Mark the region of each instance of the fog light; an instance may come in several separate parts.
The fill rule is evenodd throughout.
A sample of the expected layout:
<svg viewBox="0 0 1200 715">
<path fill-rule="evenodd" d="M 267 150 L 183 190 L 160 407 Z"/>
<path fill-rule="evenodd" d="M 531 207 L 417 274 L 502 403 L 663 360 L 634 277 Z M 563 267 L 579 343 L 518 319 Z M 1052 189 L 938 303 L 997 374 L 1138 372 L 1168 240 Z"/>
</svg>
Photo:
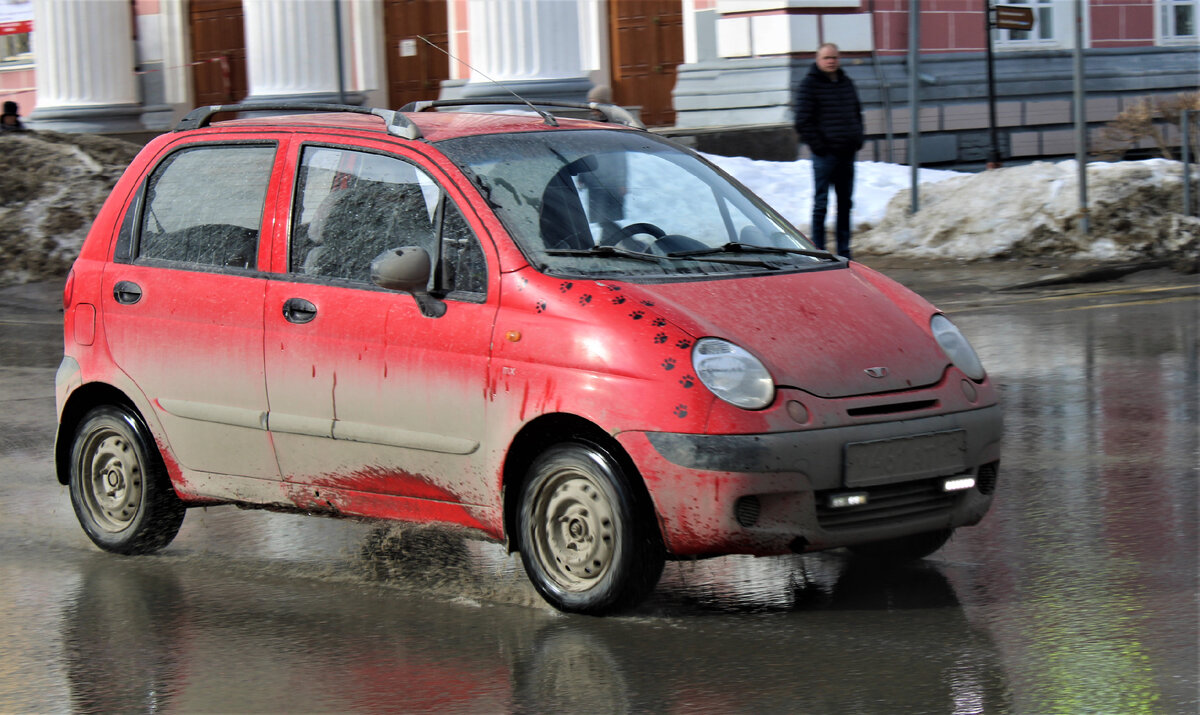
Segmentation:
<svg viewBox="0 0 1200 715">
<path fill-rule="evenodd" d="M 867 492 L 854 492 L 831 495 L 828 499 L 828 506 L 831 508 L 843 508 L 866 505 L 870 498 Z"/>
<path fill-rule="evenodd" d="M 943 485 L 943 490 L 946 492 L 960 491 L 973 488 L 976 483 L 975 477 L 962 477 L 947 479 Z"/>
</svg>

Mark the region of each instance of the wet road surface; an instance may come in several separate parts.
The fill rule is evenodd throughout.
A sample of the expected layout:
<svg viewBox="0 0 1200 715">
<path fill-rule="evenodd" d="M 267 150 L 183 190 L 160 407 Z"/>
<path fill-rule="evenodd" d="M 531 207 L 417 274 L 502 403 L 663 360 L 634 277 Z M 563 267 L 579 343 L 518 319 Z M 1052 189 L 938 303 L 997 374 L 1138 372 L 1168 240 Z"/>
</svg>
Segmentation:
<svg viewBox="0 0 1200 715">
<path fill-rule="evenodd" d="M 53 380 L 62 344 L 56 286 L 0 289 L 0 692 L 2 712 L 582 712 L 1180 713 L 1198 711 L 1197 523 L 1200 396 L 1197 351 L 1200 300 L 1195 277 L 1159 272 L 1114 283 L 1001 293 L 980 290 L 995 277 L 927 276 L 924 293 L 949 312 L 978 350 L 1004 398 L 1007 432 L 996 505 L 980 526 L 961 530 L 943 550 L 914 566 L 885 572 L 862 566 L 839 552 L 778 558 L 731 557 L 669 564 L 655 596 L 631 615 L 604 619 L 560 615 L 541 602 L 513 557 L 465 532 L 312 518 L 223 507 L 191 510 L 175 543 L 156 557 L 123 558 L 102 553 L 87 541 L 52 470 Z"/>
</svg>

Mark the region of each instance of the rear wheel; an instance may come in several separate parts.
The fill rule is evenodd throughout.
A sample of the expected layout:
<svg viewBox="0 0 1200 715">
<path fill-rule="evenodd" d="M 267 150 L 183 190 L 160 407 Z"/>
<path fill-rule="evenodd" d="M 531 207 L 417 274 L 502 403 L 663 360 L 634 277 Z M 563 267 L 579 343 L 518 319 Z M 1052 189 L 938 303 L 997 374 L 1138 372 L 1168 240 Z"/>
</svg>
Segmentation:
<svg viewBox="0 0 1200 715">
<path fill-rule="evenodd" d="M 884 563 L 898 564 L 921 559 L 932 554 L 942 547 L 953 534 L 953 528 L 916 534 L 884 541 L 856 545 L 849 548 L 854 555 L 861 558 Z"/>
<path fill-rule="evenodd" d="M 186 509 L 173 490 L 157 450 L 140 421 L 127 409 L 106 405 L 90 412 L 77 429 L 72 447 L 70 485 L 72 505 L 85 532 L 98 547 L 111 552 L 131 555 L 154 552 L 168 545 L 179 531 Z"/>
<path fill-rule="evenodd" d="M 550 603 L 561 611 L 600 615 L 627 609 L 642 601 L 655 587 L 663 569 L 665 553 L 651 507 L 635 490 L 616 461 L 597 447 L 576 443 L 554 445 L 535 460 L 522 489 L 519 516 L 520 548 L 524 567 L 536 589 Z"/>
</svg>

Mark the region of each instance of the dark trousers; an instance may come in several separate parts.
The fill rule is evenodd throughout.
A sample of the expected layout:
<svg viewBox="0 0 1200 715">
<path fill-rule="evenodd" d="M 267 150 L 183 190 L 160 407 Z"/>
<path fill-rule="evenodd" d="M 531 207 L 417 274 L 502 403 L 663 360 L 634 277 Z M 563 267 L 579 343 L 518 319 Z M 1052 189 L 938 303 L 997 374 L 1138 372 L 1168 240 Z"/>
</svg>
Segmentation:
<svg viewBox="0 0 1200 715">
<path fill-rule="evenodd" d="M 811 237 L 816 246 L 822 250 L 826 250 L 825 224 L 830 186 L 834 189 L 837 201 L 837 211 L 835 233 L 837 254 L 850 259 L 850 246 L 852 195 L 854 183 L 854 156 L 823 155 L 822 156 L 813 155 L 812 159 L 813 167 L 814 191 L 811 232 Z"/>
</svg>

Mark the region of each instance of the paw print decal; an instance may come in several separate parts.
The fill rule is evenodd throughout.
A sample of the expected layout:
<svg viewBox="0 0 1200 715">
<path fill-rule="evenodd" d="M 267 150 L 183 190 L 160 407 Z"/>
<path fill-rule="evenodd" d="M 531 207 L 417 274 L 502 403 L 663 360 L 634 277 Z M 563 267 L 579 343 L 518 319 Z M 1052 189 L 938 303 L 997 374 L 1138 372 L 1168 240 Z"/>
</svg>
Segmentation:
<svg viewBox="0 0 1200 715">
<path fill-rule="evenodd" d="M 661 317 L 657 317 L 650 323 L 655 327 L 664 327 L 667 323 L 666 319 Z"/>
<path fill-rule="evenodd" d="M 676 416 L 681 419 L 686 417 L 688 413 L 687 410 L 687 406 L 684 404 L 679 404 L 675 406 L 673 411 Z"/>
<path fill-rule="evenodd" d="M 690 388 L 694 386 L 695 382 L 695 378 L 692 374 L 687 374 L 682 377 L 679 381 L 680 385 L 685 388 Z"/>
<path fill-rule="evenodd" d="M 628 299 L 623 296 L 616 296 L 611 299 L 611 302 L 615 305 L 620 305 L 624 304 Z"/>
<path fill-rule="evenodd" d="M 640 320 L 644 317 L 644 311 L 638 310 L 633 310 L 628 316 L 635 321 Z"/>
<path fill-rule="evenodd" d="M 686 349 L 690 348 L 692 344 L 690 340 L 686 339 L 681 339 L 676 343 L 676 347 L 680 349 Z"/>
<path fill-rule="evenodd" d="M 609 286 L 605 286 L 608 290 L 613 292 L 620 291 L 622 287 L 611 285 L 607 285 Z"/>
<path fill-rule="evenodd" d="M 662 344 L 666 343 L 669 339 L 666 333 L 660 332 L 654 336 L 653 341 L 656 344 Z"/>
<path fill-rule="evenodd" d="M 543 301 L 538 301 L 535 306 L 536 312 L 540 314 L 541 313 L 545 312 L 547 308 L 547 304 Z"/>
<path fill-rule="evenodd" d="M 593 297 L 589 294 L 584 294 L 579 297 L 579 304 L 585 306 L 591 303 Z"/>
<path fill-rule="evenodd" d="M 648 307 L 652 307 L 656 304 L 653 301 L 649 300 L 641 300 L 640 303 L 644 306 Z"/>
<path fill-rule="evenodd" d="M 568 281 L 561 283 L 559 287 L 561 293 L 565 293 L 569 292 L 573 287 L 573 283 Z"/>
<path fill-rule="evenodd" d="M 669 371 L 673 370 L 676 366 L 676 360 L 673 358 L 667 358 L 662 362 L 662 366 L 664 370 Z"/>
</svg>

